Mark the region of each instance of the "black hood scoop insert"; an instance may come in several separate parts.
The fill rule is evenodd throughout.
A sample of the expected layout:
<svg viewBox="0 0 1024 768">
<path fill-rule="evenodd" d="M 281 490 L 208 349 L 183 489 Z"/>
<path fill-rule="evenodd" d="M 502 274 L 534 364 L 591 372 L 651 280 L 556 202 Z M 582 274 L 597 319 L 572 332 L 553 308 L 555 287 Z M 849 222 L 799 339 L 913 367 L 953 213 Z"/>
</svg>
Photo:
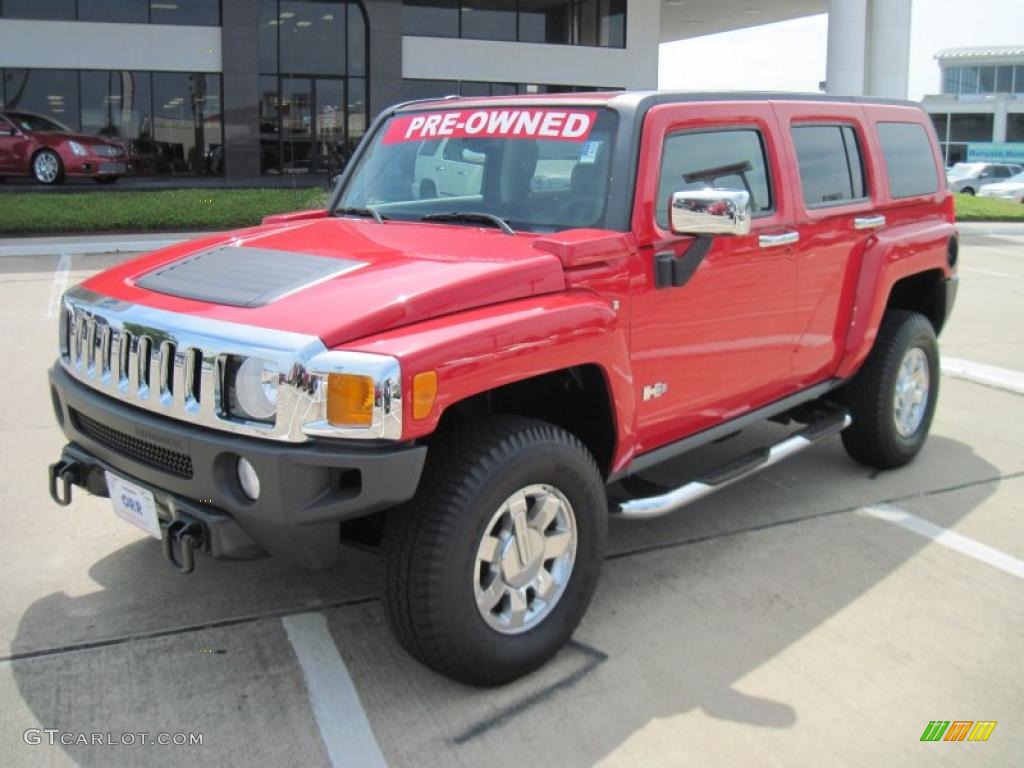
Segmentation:
<svg viewBox="0 0 1024 768">
<path fill-rule="evenodd" d="M 155 292 L 212 303 L 243 307 L 260 307 L 310 286 L 365 266 L 365 262 L 247 246 L 220 246 L 200 252 L 152 271 L 136 281 L 138 286 Z"/>
</svg>

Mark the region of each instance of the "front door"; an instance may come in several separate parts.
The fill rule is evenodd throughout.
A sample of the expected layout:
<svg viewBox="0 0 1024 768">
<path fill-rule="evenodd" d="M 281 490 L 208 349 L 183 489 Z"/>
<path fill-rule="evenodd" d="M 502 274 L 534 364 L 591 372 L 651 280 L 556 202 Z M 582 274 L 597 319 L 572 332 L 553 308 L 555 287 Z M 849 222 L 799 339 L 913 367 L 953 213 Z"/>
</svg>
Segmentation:
<svg viewBox="0 0 1024 768">
<path fill-rule="evenodd" d="M 791 203 L 785 187 L 775 116 L 769 105 L 724 102 L 710 105 L 665 105 L 653 108 L 645 119 L 633 222 L 641 252 L 636 260 L 631 321 L 634 382 L 638 405 L 637 430 L 640 451 L 650 450 L 772 402 L 787 394 L 791 373 L 791 348 L 799 331 L 793 309 L 796 278 Z M 716 235 L 701 242 L 690 236 L 673 234 L 669 227 L 669 201 L 675 191 L 710 187 L 747 190 L 751 197 L 753 218 L 749 235 Z M 659 284 L 655 263 L 668 257 L 685 263 L 682 285 Z"/>
<path fill-rule="evenodd" d="M 18 169 L 18 158 L 22 155 L 21 146 L 25 143 L 25 139 L 17 133 L 13 125 L 4 117 L 0 115 L 0 171 L 10 172 Z"/>
</svg>

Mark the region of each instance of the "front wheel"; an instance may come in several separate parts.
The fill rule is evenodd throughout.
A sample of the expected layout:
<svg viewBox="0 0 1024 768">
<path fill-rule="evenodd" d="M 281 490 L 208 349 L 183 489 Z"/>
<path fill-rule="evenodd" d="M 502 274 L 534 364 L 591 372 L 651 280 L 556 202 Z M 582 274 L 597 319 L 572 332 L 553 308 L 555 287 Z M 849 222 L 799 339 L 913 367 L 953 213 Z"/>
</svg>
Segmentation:
<svg viewBox="0 0 1024 768">
<path fill-rule="evenodd" d="M 934 329 L 926 317 L 916 312 L 891 309 L 884 317 L 873 348 L 866 362 L 850 383 L 840 391 L 839 398 L 851 411 L 853 422 L 841 435 L 847 454 L 861 463 L 882 469 L 895 468 L 909 463 L 922 448 L 927 438 L 937 401 L 940 374 L 939 353 Z"/>
<path fill-rule="evenodd" d="M 961 193 L 966 195 L 973 196 L 975 195 L 975 190 L 971 187 L 965 187 L 965 188 L 961 190 Z"/>
<path fill-rule="evenodd" d="M 32 163 L 32 169 L 34 178 L 41 184 L 50 185 L 58 183 L 63 179 L 64 172 L 62 162 L 59 156 L 51 150 L 43 149 L 34 156 Z"/>
<path fill-rule="evenodd" d="M 390 516 L 385 534 L 387 562 L 387 614 L 393 630 L 405 649 L 429 667 L 456 680 L 476 685 L 499 685 L 538 669 L 566 643 L 579 623 L 594 592 L 604 554 L 607 528 L 607 505 L 602 478 L 589 451 L 573 435 L 548 423 L 520 417 L 505 416 L 486 419 L 452 430 L 432 446 L 418 495 L 406 509 Z"/>
</svg>

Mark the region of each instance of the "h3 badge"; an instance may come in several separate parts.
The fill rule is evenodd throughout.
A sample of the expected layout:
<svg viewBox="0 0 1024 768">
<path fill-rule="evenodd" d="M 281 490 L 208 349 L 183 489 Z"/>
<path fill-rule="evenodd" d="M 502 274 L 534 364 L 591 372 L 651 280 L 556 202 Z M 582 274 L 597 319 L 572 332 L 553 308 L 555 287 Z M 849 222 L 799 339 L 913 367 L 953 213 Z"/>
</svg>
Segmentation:
<svg viewBox="0 0 1024 768">
<path fill-rule="evenodd" d="M 664 382 L 656 382 L 652 384 L 644 386 L 643 391 L 643 401 L 646 402 L 660 397 L 666 393 L 668 389 L 668 384 Z"/>
</svg>

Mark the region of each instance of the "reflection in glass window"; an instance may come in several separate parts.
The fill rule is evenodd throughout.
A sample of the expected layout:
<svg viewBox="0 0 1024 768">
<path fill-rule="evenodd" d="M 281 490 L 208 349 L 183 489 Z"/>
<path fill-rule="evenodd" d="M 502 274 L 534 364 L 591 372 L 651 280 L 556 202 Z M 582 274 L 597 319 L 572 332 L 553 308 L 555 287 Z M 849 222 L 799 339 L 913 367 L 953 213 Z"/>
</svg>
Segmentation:
<svg viewBox="0 0 1024 768">
<path fill-rule="evenodd" d="M 348 129 L 347 148 L 348 156 L 353 151 L 359 140 L 366 133 L 367 123 L 366 82 L 364 78 L 348 78 L 348 116 L 347 125 Z"/>
<path fill-rule="evenodd" d="M 73 20 L 75 16 L 75 0 L 2 0 L 3 15 L 8 18 L 54 20 Z"/>
<path fill-rule="evenodd" d="M 656 220 L 661 228 L 668 228 L 668 210 L 672 194 L 682 190 L 712 188 L 745 190 L 750 193 L 752 210 L 755 214 L 772 210 L 773 205 L 762 138 L 757 130 L 737 129 L 673 134 L 665 140 L 656 202 Z"/>
<path fill-rule="evenodd" d="M 151 21 L 155 23 L 185 25 L 193 25 L 216 26 L 220 24 L 220 0 L 151 0 L 150 5 Z"/>
<path fill-rule="evenodd" d="M 459 36 L 459 0 L 404 0 L 402 11 L 403 30 L 406 34 L 415 35 L 447 37 L 455 38 Z"/>
<path fill-rule="evenodd" d="M 278 24 L 280 67 L 282 72 L 318 74 L 344 74 L 346 70 L 345 45 L 340 42 L 346 40 L 346 2 L 312 2 L 308 0 L 281 0 L 279 5 Z"/>
<path fill-rule="evenodd" d="M 795 126 L 792 131 L 793 141 L 797 156 L 804 202 L 809 206 L 829 204 L 857 199 L 864 196 L 863 174 L 859 149 L 853 129 L 848 126 L 813 126 Z"/>
<path fill-rule="evenodd" d="M 366 76 L 366 45 L 367 27 L 363 11 L 357 3 L 349 3 L 347 27 L 348 42 L 347 55 L 348 63 L 347 74 L 354 76 Z"/>
<path fill-rule="evenodd" d="M 1006 131 L 1006 140 L 1009 142 L 1024 142 L 1024 113 L 1012 113 L 1007 116 Z"/>
<path fill-rule="evenodd" d="M 964 114 L 951 114 L 950 119 L 950 126 L 949 137 L 951 141 L 965 142 L 976 141 L 988 142 L 992 140 L 994 119 L 993 114 L 975 113 L 966 113 Z"/>
<path fill-rule="evenodd" d="M 938 177 L 935 166 L 930 142 L 924 129 L 921 125 L 913 123 L 884 122 L 876 125 L 887 171 L 891 196 L 899 198 L 935 193 L 938 189 Z"/>
<path fill-rule="evenodd" d="M 8 69 L 4 71 L 6 108 L 20 110 L 41 115 L 78 130 L 79 126 L 79 101 L 78 72 L 72 70 L 24 69 Z"/>
<path fill-rule="evenodd" d="M 220 76 L 215 74 L 153 73 L 153 132 L 157 154 L 155 161 L 158 173 L 220 173 L 223 167 L 220 88 Z"/>
<path fill-rule="evenodd" d="M 516 40 L 516 0 L 463 0 L 462 6 L 461 29 L 462 37 L 467 38 L 493 40 Z"/>
<path fill-rule="evenodd" d="M 78 12 L 78 19 L 84 21 L 126 23 L 147 23 L 149 19 L 149 6 L 150 0 L 117 0 L 113 2 L 109 0 L 77 0 Z"/>
<path fill-rule="evenodd" d="M 115 71 L 84 71 L 80 74 L 81 92 L 81 131 L 119 141 L 127 148 L 134 175 L 147 175 L 157 173 L 157 151 L 152 133 L 151 94 L 151 75 L 147 72 Z"/>
<path fill-rule="evenodd" d="M 259 110 L 261 172 L 266 173 L 280 167 L 279 101 L 278 80 L 276 76 L 261 75 L 258 79 L 260 96 Z"/>
</svg>

